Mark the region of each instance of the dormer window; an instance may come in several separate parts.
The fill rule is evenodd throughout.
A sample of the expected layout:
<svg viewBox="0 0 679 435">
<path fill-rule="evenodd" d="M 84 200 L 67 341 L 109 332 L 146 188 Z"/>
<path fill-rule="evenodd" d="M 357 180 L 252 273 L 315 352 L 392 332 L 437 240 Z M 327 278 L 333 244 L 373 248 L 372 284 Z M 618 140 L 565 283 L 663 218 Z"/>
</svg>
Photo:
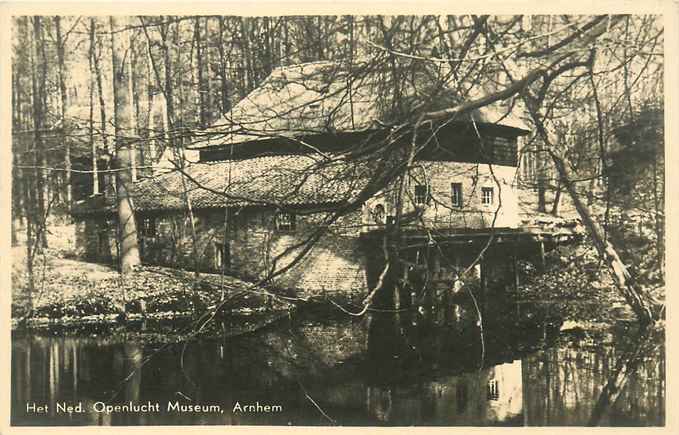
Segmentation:
<svg viewBox="0 0 679 435">
<path fill-rule="evenodd" d="M 426 205 L 429 201 L 429 189 L 427 185 L 415 185 L 415 205 Z"/>
<path fill-rule="evenodd" d="M 489 206 L 493 204 L 494 200 L 494 189 L 491 187 L 483 187 L 482 190 L 482 204 L 486 206 Z"/>
</svg>

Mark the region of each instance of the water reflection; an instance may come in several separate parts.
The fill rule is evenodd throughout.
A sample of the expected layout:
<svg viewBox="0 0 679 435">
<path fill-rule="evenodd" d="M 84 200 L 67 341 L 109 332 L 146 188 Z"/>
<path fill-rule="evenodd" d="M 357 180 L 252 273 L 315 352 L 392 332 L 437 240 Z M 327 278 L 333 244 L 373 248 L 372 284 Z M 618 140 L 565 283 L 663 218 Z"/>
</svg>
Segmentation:
<svg viewBox="0 0 679 435">
<path fill-rule="evenodd" d="M 630 415 L 618 415 L 611 413 L 616 411 L 613 405 L 619 400 L 621 393 L 630 396 L 624 400 L 630 404 L 629 413 L 638 417 L 640 410 L 653 409 L 660 410 L 664 408 L 664 358 L 656 361 L 654 357 L 654 352 L 657 345 L 652 338 L 653 332 L 642 327 L 628 343 L 623 355 L 617 359 L 615 367 L 603 387 L 590 418 L 589 425 L 594 426 L 606 423 L 605 419 L 622 419 Z M 647 394 L 644 388 L 638 382 L 640 374 L 642 379 L 657 378 L 658 390 L 655 394 L 651 392 Z M 658 418 L 662 418 L 662 412 Z M 640 402 L 645 402 L 640 406 Z"/>
<path fill-rule="evenodd" d="M 522 398 L 521 359 L 509 363 L 501 364 L 482 371 L 452 376 L 445 376 L 413 386 L 379 387 L 367 386 L 367 408 L 370 415 L 380 422 L 395 425 L 516 425 L 521 424 L 522 408 Z"/>
<path fill-rule="evenodd" d="M 182 345 L 170 346 L 144 364 L 145 359 L 161 346 L 147 341 L 143 331 L 96 337 L 17 335 L 13 338 L 12 369 L 12 425 L 106 425 L 217 424 L 328 425 L 331 419 L 343 425 L 585 425 L 589 423 L 608 425 L 664 425 L 665 364 L 662 333 L 656 331 L 644 336 L 642 349 L 627 346 L 634 335 L 624 327 L 591 335 L 563 336 L 547 346 L 540 333 L 532 334 L 490 329 L 486 331 L 485 361 L 480 370 L 478 329 L 472 317 L 450 326 L 427 325 L 407 316 L 376 316 L 362 321 L 320 322 L 292 322 L 252 335 L 226 340 L 202 340 L 188 346 L 181 364 Z M 91 413 L 92 406 L 98 401 L 121 404 L 160 402 L 163 413 Z M 224 413 L 167 413 L 166 402 L 221 405 Z M 246 404 L 263 403 L 283 405 L 283 412 L 273 413 L 232 412 L 235 403 Z M 57 413 L 56 404 L 82 402 L 87 413 Z M 48 413 L 27 413 L 27 404 L 48 405 Z M 611 393 L 610 379 L 615 379 L 615 394 L 602 399 L 602 393 Z M 632 356 L 634 364 L 624 363 Z"/>
<path fill-rule="evenodd" d="M 660 331 L 650 331 L 640 335 L 624 327 L 616 330 L 601 334 L 595 339 L 586 339 L 542 351 L 525 359 L 527 372 L 523 377 L 526 401 L 526 417 L 529 425 L 622 425 L 626 426 L 647 425 L 664 425 L 665 394 L 664 337 Z M 612 400 L 606 387 L 616 378 L 618 396 Z M 625 369 L 625 380 L 618 378 L 621 367 Z M 601 347 L 600 342 L 607 343 Z"/>
</svg>

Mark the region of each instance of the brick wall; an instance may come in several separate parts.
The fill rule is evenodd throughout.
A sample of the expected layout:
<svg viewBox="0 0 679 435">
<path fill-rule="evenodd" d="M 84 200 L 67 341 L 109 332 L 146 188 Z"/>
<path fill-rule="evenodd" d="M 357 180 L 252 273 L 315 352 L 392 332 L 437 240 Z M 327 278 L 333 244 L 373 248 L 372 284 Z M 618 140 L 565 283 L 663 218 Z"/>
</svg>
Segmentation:
<svg viewBox="0 0 679 435">
<path fill-rule="evenodd" d="M 366 285 L 363 252 L 359 236 L 360 213 L 356 212 L 331 227 L 329 232 L 318 241 L 304 259 L 286 273 L 274 279 L 274 284 L 278 287 L 303 290 L 302 296 L 309 296 L 334 294 L 352 299 L 364 296 Z M 281 231 L 276 229 L 273 209 L 251 208 L 241 210 L 231 217 L 232 223 L 229 230 L 229 258 L 227 271 L 241 277 L 252 279 L 262 278 L 272 266 L 274 258 L 289 248 L 306 239 L 319 225 L 319 217 L 296 216 L 295 230 Z M 141 220 L 150 216 L 155 220 L 155 237 L 140 235 L 140 246 L 143 263 L 194 269 L 194 260 L 189 222 L 181 212 L 138 216 L 138 228 L 141 232 Z M 202 271 L 221 272 L 217 259 L 218 251 L 224 242 L 224 210 L 196 210 L 195 217 L 198 251 L 199 267 Z M 81 243 L 88 243 L 89 258 L 99 260 L 96 231 L 105 225 L 102 221 L 87 219 L 81 225 Z M 296 249 L 280 259 L 276 268 L 283 267 L 291 262 L 301 249 Z"/>
<path fill-rule="evenodd" d="M 336 293 L 351 297 L 362 294 L 366 287 L 363 252 L 358 235 L 361 214 L 356 213 L 333 225 L 330 229 L 313 247 L 300 262 L 286 273 L 273 280 L 278 287 L 304 289 L 306 295 L 330 294 Z M 250 209 L 241 213 L 237 220 L 237 229 L 233 231 L 231 243 L 231 264 L 234 271 L 245 276 L 262 277 L 270 270 L 276 257 L 303 241 L 317 229 L 319 224 L 317 216 L 296 216 L 296 229 L 289 231 L 276 230 L 274 209 Z M 299 247 L 279 259 L 276 268 L 286 267 L 301 251 Z"/>
</svg>

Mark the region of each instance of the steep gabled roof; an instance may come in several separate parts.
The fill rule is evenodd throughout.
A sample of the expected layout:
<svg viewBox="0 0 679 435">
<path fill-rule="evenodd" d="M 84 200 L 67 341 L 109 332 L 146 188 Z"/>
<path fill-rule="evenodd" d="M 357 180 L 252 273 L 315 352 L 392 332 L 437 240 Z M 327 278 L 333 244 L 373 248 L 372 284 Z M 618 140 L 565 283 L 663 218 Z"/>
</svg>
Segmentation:
<svg viewBox="0 0 679 435">
<path fill-rule="evenodd" d="M 391 103 L 385 98 L 384 78 L 389 76 L 389 70 L 358 62 L 352 71 L 336 62 L 325 61 L 278 67 L 254 90 L 236 105 L 209 129 L 205 131 L 205 139 L 195 142 L 192 147 L 197 148 L 227 144 L 234 144 L 279 137 L 292 137 L 331 132 L 352 132 L 379 127 L 380 122 L 385 121 L 385 107 Z M 500 105 L 491 105 L 474 111 L 471 115 L 476 122 L 484 124 L 497 124 L 527 133 L 530 129 L 516 114 L 516 109 L 510 110 Z M 421 90 L 404 85 L 400 92 L 407 98 L 422 98 Z M 443 93 L 453 97 L 456 92 L 452 88 Z M 444 105 L 454 103 L 441 101 Z"/>
</svg>

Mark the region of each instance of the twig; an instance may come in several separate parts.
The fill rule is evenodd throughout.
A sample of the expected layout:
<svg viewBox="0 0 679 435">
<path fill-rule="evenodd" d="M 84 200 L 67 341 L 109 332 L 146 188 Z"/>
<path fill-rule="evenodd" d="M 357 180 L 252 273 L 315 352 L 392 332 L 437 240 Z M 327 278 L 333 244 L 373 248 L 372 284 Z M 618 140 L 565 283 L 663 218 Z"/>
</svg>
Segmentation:
<svg viewBox="0 0 679 435">
<path fill-rule="evenodd" d="M 296 381 L 302 390 L 305 396 L 314 406 L 322 415 L 324 417 L 329 421 L 334 424 L 337 425 L 337 421 L 328 415 L 317 403 L 308 393 L 307 391 L 300 381 Z"/>
<path fill-rule="evenodd" d="M 471 290 L 467 290 L 467 292 L 470 296 L 477 312 L 478 320 L 478 324 L 480 332 L 481 356 L 480 360 L 479 371 L 483 369 L 485 358 L 485 345 L 483 325 L 483 321 L 482 314 L 480 310 L 476 299 Z"/>
</svg>

